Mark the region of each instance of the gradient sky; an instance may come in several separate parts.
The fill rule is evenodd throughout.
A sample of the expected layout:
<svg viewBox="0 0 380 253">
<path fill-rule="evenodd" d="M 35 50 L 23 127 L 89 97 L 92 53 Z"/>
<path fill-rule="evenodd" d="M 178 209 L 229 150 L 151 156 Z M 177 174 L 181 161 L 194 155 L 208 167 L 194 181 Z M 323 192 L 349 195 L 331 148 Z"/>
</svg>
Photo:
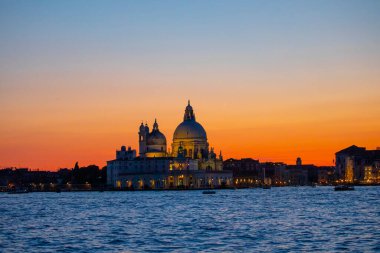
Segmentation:
<svg viewBox="0 0 380 253">
<path fill-rule="evenodd" d="M 225 158 L 251 157 L 265 161 L 282 161 L 293 165 L 299 155 L 306 164 L 331 165 L 336 151 L 353 144 L 373 149 L 380 145 L 380 1 L 347 0 L 283 1 L 174 1 L 25 1 L 0 1 L 0 167 L 12 166 L 54 170 L 63 167 L 73 167 L 76 160 L 81 165 L 96 164 L 103 167 L 107 160 L 114 159 L 116 149 L 125 144 L 137 149 L 137 130 L 142 119 L 151 125 L 155 117 L 170 146 L 175 127 L 181 122 L 188 98 L 192 103 L 197 119 L 206 129 L 210 145 L 217 151 L 222 150 Z"/>
</svg>

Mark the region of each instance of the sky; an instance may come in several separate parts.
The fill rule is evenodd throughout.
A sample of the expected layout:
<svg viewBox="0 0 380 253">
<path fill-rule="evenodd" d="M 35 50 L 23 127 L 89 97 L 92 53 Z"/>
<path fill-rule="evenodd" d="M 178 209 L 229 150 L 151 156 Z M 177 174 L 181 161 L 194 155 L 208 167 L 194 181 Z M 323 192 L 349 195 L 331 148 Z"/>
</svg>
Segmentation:
<svg viewBox="0 0 380 253">
<path fill-rule="evenodd" d="M 372 149 L 380 146 L 380 1 L 347 0 L 237 1 L 233 0 L 153 1 L 112 1 L 86 0 L 44 1 L 0 0 L 0 168 L 12 166 L 43 170 L 56 170 L 60 168 L 72 168 L 77 160 L 81 166 L 92 164 L 104 166 L 107 160 L 115 159 L 115 150 L 124 145 L 138 149 L 138 128 L 142 120 L 151 126 L 156 118 L 170 146 L 175 128 L 182 120 L 185 107 L 190 98 L 198 122 L 206 129 L 210 145 L 218 152 L 222 150 L 224 158 L 254 158 L 263 161 L 281 161 L 293 165 L 298 156 L 307 164 L 332 165 L 335 152 L 354 144 Z"/>
</svg>

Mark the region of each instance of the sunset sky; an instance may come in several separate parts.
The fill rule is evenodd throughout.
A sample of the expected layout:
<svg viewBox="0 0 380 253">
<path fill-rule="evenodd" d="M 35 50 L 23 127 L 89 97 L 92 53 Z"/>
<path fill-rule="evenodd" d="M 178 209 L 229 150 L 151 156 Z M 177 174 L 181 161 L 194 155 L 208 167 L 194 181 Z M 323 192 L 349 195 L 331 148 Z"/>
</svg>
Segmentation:
<svg viewBox="0 0 380 253">
<path fill-rule="evenodd" d="M 305 164 L 332 165 L 335 152 L 353 144 L 373 149 L 380 145 L 380 1 L 347 0 L 285 1 L 99 1 L 0 1 L 0 168 L 11 166 L 45 170 L 73 167 L 77 160 L 81 166 L 92 164 L 103 166 L 115 157 L 115 150 L 123 144 L 138 149 L 138 128 L 142 119 L 151 125 L 156 117 L 160 129 L 166 136 L 169 148 L 176 126 L 182 121 L 187 99 L 191 100 L 197 120 L 206 129 L 210 145 L 223 152 L 224 158 L 252 157 L 261 161 L 282 161 L 293 165 L 299 156 Z"/>
</svg>

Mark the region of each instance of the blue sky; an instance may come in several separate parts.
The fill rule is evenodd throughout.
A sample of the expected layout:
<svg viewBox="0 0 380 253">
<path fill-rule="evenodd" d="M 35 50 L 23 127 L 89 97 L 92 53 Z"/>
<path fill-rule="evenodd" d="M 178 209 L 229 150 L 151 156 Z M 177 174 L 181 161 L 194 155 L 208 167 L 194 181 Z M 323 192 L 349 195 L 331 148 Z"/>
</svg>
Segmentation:
<svg viewBox="0 0 380 253">
<path fill-rule="evenodd" d="M 306 163 L 331 164 L 333 152 L 354 144 L 375 148 L 380 142 L 380 84 L 380 1 L 319 0 L 313 1 L 100 1 L 0 1 L 0 111 L 7 123 L 0 126 L 0 166 L 11 165 L 16 162 L 26 166 L 51 168 L 59 160 L 62 167 L 72 164 L 72 160 L 81 158 L 84 163 L 100 163 L 112 157 L 114 150 L 119 144 L 137 146 L 136 127 L 141 121 L 157 118 L 168 140 L 182 116 L 184 106 L 189 98 L 195 106 L 197 116 L 208 132 L 210 142 L 225 151 L 225 157 L 251 157 L 263 160 L 292 161 L 300 155 Z M 80 142 L 79 147 L 72 147 L 71 142 Z M 23 159 L 17 156 L 22 151 Z"/>
</svg>

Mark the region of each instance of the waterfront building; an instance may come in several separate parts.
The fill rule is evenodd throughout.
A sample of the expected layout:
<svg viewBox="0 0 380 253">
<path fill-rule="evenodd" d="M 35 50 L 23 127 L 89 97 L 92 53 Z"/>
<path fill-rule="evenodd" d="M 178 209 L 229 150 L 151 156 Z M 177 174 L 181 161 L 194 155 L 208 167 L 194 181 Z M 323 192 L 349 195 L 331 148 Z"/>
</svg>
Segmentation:
<svg viewBox="0 0 380 253">
<path fill-rule="evenodd" d="M 148 124 L 140 124 L 138 135 L 139 139 L 139 156 L 136 156 L 136 151 L 129 147 L 122 146 L 121 149 L 116 151 L 116 159 L 107 162 L 107 182 L 108 186 L 118 189 L 186 189 L 209 188 L 227 187 L 233 185 L 232 176 L 232 171 L 223 169 L 223 159 L 221 151 L 218 156 L 209 145 L 206 132 L 202 125 L 196 121 L 194 111 L 189 101 L 185 109 L 183 120 L 177 127 L 173 134 L 172 151 L 168 153 L 166 138 L 164 134 L 160 132 L 157 120 L 154 122 L 152 131 L 150 132 Z"/>
<path fill-rule="evenodd" d="M 223 167 L 233 172 L 234 184 L 238 187 L 247 187 L 257 185 L 261 183 L 262 177 L 262 173 L 261 173 L 259 161 L 254 159 L 249 158 L 237 159 L 230 158 L 223 162 Z"/>
<path fill-rule="evenodd" d="M 104 188 L 106 176 L 106 172 L 105 168 L 101 169 L 95 165 L 91 165 L 79 168 L 78 163 L 76 163 L 76 166 L 72 169 L 63 168 L 57 171 L 35 171 L 25 168 L 9 168 L 0 170 L 0 191 L 20 189 L 26 189 L 30 191 L 54 191 L 58 190 L 67 191 L 83 190 L 100 189 Z"/>
<path fill-rule="evenodd" d="M 286 174 L 285 172 L 286 166 L 287 165 L 281 162 L 268 162 L 264 163 L 261 163 L 261 166 L 265 167 L 265 170 L 271 173 L 268 175 L 272 175 L 272 179 L 273 185 L 279 186 L 283 186 L 287 185 L 286 178 Z"/>
<path fill-rule="evenodd" d="M 302 164 L 301 158 L 297 158 L 295 165 L 287 165 L 281 162 L 265 162 L 261 163 L 257 160 L 249 158 L 237 159 L 231 159 L 224 160 L 223 167 L 233 171 L 234 182 L 235 186 L 240 188 L 260 186 L 264 184 L 269 184 L 275 186 L 300 185 L 305 185 L 320 184 L 324 185 L 332 183 L 334 178 L 334 167 L 330 166 L 316 166 L 312 164 Z"/>
<path fill-rule="evenodd" d="M 309 178 L 309 170 L 313 169 L 316 170 L 315 166 L 311 165 L 299 165 L 295 164 L 297 165 L 287 165 L 285 171 L 285 180 L 288 185 L 300 185 L 302 186 L 307 185 L 310 183 Z"/>
<path fill-rule="evenodd" d="M 309 185 L 318 184 L 323 185 L 332 184 L 334 177 L 334 166 L 317 166 L 313 164 L 302 164 L 302 158 L 298 157 L 295 165 L 287 165 L 285 171 L 285 180 L 288 185 Z"/>
<path fill-rule="evenodd" d="M 335 177 L 334 173 L 335 171 L 335 167 L 333 166 L 319 166 L 318 169 L 317 179 L 317 183 L 320 185 L 327 185 L 331 184 L 335 181 Z"/>
<path fill-rule="evenodd" d="M 335 171 L 338 182 L 371 184 L 374 183 L 380 183 L 380 147 L 375 150 L 368 150 L 364 147 L 360 147 L 353 145 L 335 153 L 336 157 L 335 163 L 336 171 Z"/>
<path fill-rule="evenodd" d="M 286 185 L 285 176 L 285 170 L 286 166 L 284 163 L 268 162 L 261 163 L 257 160 L 251 158 L 233 159 L 232 158 L 224 161 L 223 166 L 226 169 L 232 170 L 233 172 L 234 183 L 236 187 L 252 187 L 259 186 L 263 184 L 270 184 L 280 186 Z"/>
</svg>

